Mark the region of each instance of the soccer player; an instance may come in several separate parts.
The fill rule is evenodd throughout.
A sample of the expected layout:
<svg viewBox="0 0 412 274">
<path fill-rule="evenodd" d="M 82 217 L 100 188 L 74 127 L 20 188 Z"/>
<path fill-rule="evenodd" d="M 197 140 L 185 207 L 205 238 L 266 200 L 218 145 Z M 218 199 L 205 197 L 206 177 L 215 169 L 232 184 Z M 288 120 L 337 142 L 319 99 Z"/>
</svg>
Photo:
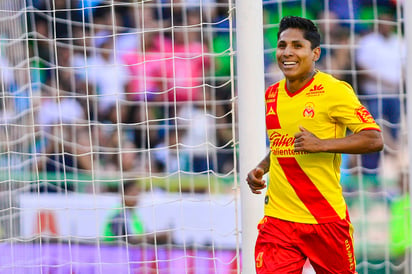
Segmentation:
<svg viewBox="0 0 412 274">
<path fill-rule="evenodd" d="M 350 85 L 316 69 L 315 62 L 320 58 L 320 34 L 313 22 L 301 17 L 287 16 L 280 21 L 276 54 L 278 65 L 285 78 L 268 88 L 265 95 L 267 132 L 270 142 L 270 152 L 256 167 L 249 172 L 246 179 L 252 192 L 259 195 L 267 185 L 262 176 L 269 171 L 269 181 L 265 199 L 265 216 L 258 225 L 259 232 L 255 248 L 255 261 L 257 273 L 302 273 L 303 266 L 308 258 L 316 273 L 356 273 L 356 263 L 353 242 L 353 228 L 350 221 L 340 182 L 341 153 L 354 154 L 374 152 L 383 150 L 383 141 L 380 128 L 365 107 L 361 104 Z M 353 134 L 346 134 L 348 128 Z"/>
</svg>

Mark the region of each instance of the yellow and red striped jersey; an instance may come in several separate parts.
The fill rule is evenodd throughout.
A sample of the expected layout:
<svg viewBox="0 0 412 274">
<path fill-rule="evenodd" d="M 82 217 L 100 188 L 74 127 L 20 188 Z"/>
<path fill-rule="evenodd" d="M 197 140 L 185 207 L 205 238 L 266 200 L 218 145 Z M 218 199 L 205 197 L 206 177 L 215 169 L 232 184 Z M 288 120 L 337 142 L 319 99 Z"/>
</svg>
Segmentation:
<svg viewBox="0 0 412 274">
<path fill-rule="evenodd" d="M 347 129 L 354 133 L 368 129 L 381 130 L 368 111 L 360 102 L 352 88 L 348 83 L 341 81 L 328 74 L 318 71 L 312 79 L 300 90 L 294 93 L 287 91 L 285 78 L 268 88 L 265 95 L 266 107 L 266 124 L 268 137 L 270 142 L 271 158 L 267 196 L 265 200 L 265 215 L 285 220 L 304 223 L 324 223 L 345 218 L 347 209 L 340 183 L 340 175 L 341 155 L 337 153 L 294 153 L 294 134 L 299 131 L 299 126 L 302 126 L 321 139 L 342 138 L 346 136 Z"/>
</svg>

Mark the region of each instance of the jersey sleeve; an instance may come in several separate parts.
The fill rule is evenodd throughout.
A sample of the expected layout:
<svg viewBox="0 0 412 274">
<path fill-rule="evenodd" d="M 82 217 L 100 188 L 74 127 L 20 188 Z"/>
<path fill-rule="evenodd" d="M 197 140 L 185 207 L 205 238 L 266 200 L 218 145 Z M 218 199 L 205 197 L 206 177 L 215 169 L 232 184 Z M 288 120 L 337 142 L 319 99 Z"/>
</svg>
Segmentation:
<svg viewBox="0 0 412 274">
<path fill-rule="evenodd" d="M 337 92 L 333 92 L 331 100 L 331 106 L 329 110 L 329 114 L 331 118 L 335 121 L 344 125 L 350 130 L 354 133 L 356 133 L 362 130 L 371 129 L 380 131 L 380 128 L 366 107 L 362 105 L 351 86 L 347 82 L 339 81 L 334 88 Z"/>
</svg>

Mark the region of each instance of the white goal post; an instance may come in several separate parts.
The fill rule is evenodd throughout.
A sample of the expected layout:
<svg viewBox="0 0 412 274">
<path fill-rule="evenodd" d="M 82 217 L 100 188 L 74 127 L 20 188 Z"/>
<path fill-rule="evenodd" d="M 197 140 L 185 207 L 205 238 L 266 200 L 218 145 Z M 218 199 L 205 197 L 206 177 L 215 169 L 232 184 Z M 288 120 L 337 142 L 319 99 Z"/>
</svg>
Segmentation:
<svg viewBox="0 0 412 274">
<path fill-rule="evenodd" d="M 264 94 L 265 88 L 264 77 L 263 42 L 263 12 L 261 1 L 248 1 L 238 0 L 236 3 L 236 15 L 237 23 L 236 28 L 237 44 L 237 80 L 239 119 L 239 157 L 240 161 L 239 184 L 241 192 L 242 226 L 242 273 L 254 273 L 254 245 L 257 234 L 257 224 L 263 216 L 263 204 L 264 195 L 255 195 L 251 193 L 249 188 L 245 181 L 248 171 L 256 166 L 258 162 L 262 159 L 267 152 L 265 127 Z"/>
</svg>

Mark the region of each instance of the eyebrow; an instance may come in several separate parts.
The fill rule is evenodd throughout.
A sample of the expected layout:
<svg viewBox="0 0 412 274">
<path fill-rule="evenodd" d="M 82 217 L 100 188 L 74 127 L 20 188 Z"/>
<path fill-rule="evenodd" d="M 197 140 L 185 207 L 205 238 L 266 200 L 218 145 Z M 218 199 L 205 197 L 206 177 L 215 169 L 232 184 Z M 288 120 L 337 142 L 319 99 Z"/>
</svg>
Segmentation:
<svg viewBox="0 0 412 274">
<path fill-rule="evenodd" d="M 300 43 L 304 43 L 305 40 L 292 40 L 291 43 L 293 44 Z M 284 42 L 282 43 L 287 43 L 286 40 L 280 40 L 279 39 L 278 44 Z"/>
</svg>

